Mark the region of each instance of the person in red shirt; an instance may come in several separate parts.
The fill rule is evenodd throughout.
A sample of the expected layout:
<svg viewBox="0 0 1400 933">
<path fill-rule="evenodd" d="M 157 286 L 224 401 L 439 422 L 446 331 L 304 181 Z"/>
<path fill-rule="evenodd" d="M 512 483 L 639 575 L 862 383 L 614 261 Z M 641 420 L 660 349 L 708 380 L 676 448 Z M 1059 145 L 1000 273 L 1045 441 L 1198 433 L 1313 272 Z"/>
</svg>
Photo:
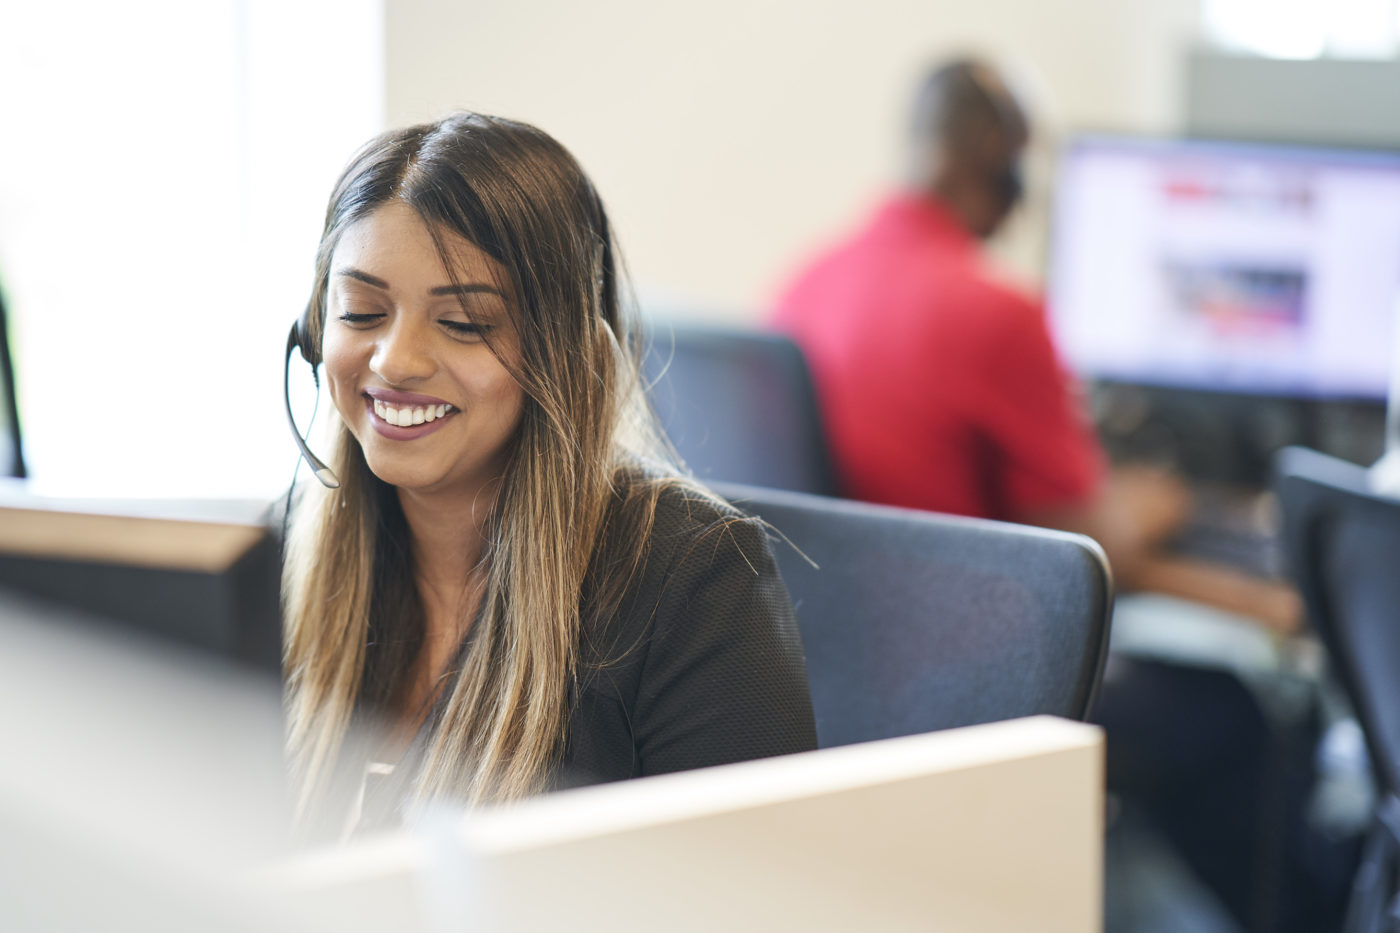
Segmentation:
<svg viewBox="0 0 1400 933">
<path fill-rule="evenodd" d="M 1159 538 L 1174 524 L 1183 507 L 1180 485 L 1155 474 L 1133 473 L 1110 485 L 1101 449 L 1055 352 L 1041 303 L 995 274 L 979 243 L 1001 227 L 1021 196 L 1020 165 L 1031 132 L 1025 111 L 996 69 L 967 59 L 934 70 L 921 88 L 913 115 L 910 184 L 878 207 L 863 228 L 813 261 L 782 294 L 770 323 L 800 344 L 813 370 L 842 494 L 868 501 L 1087 532 L 1105 546 L 1120 578 L 1130 575 L 1147 541 Z"/>
<path fill-rule="evenodd" d="M 1142 468 L 1109 468 L 1074 387 L 1058 359 L 1040 302 L 999 277 L 987 263 L 980 243 L 1001 228 L 1020 196 L 1020 163 L 1031 133 L 1025 110 L 995 68 L 967 59 L 934 70 L 920 90 L 913 117 L 909 183 L 875 210 L 862 227 L 810 263 L 782 294 L 769 323 L 797 340 L 812 366 L 839 483 L 849 497 L 901 506 L 1048 526 L 1088 534 L 1104 546 L 1120 588 L 1157 590 L 1253 614 L 1285 629 L 1297 623 L 1296 595 L 1272 593 L 1232 572 L 1167 553 L 1158 547 L 1187 515 L 1190 497 L 1178 478 Z M 1119 658 L 1106 674 L 1095 720 L 1108 731 L 1108 785 L 1150 812 L 1216 896 L 1239 912 L 1252 875 L 1251 801 L 1259 796 L 1261 719 L 1249 694 L 1229 674 Z M 1110 878 L 1110 901 L 1122 896 Z M 1203 912 L 1211 902 L 1195 895 Z"/>
</svg>

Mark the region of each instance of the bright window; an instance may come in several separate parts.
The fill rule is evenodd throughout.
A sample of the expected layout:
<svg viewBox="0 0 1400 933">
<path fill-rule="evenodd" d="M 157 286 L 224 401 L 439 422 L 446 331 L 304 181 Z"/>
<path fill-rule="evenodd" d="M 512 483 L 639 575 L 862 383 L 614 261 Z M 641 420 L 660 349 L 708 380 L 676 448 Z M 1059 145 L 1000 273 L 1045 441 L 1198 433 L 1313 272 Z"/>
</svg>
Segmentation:
<svg viewBox="0 0 1400 933">
<path fill-rule="evenodd" d="M 1323 57 L 1356 58 L 1387 58 L 1400 53 L 1400 0 L 1204 0 L 1202 6 L 1202 29 L 1207 40 L 1227 50 L 1277 58 L 1306 59 Z"/>
<path fill-rule="evenodd" d="M 0 279 L 9 300 L 27 458 L 38 486 L 95 495 L 267 495 L 289 481 L 296 460 L 281 410 L 281 355 L 287 328 L 306 301 L 324 203 L 336 174 L 354 149 L 382 126 L 382 22 L 380 1 L 138 0 L 117 4 L 95 1 L 77 4 L 12 4 L 0 11 L 0 31 L 11 40 L 0 62 L 0 116 L 7 141 L 0 149 Z M 293 375 L 309 382 L 304 363 Z"/>
</svg>

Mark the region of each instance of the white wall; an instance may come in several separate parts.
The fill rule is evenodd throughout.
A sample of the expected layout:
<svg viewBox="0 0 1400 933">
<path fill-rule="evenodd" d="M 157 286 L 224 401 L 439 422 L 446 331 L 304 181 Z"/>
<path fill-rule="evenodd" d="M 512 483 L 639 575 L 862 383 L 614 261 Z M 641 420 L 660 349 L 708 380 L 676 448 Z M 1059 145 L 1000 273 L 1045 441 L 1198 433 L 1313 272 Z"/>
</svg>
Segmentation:
<svg viewBox="0 0 1400 933">
<path fill-rule="evenodd" d="M 860 4 L 798 0 L 713 0 L 705 5 L 613 0 L 576 4 L 543 0 L 390 0 L 386 8 L 386 112 L 390 125 L 432 118 L 459 106 L 534 121 L 570 147 L 594 177 L 609 204 L 636 282 L 648 306 L 744 318 L 758 314 L 796 262 L 860 215 L 899 172 L 898 141 L 909 92 L 926 63 L 951 50 L 970 48 L 1009 57 L 1038 76 L 1048 117 L 1056 126 L 1168 131 L 1175 126 L 1180 62 L 1194 27 L 1197 0 L 866 0 Z M 1040 267 L 1043 191 L 1004 248 L 1012 264 L 1032 278 Z"/>
</svg>

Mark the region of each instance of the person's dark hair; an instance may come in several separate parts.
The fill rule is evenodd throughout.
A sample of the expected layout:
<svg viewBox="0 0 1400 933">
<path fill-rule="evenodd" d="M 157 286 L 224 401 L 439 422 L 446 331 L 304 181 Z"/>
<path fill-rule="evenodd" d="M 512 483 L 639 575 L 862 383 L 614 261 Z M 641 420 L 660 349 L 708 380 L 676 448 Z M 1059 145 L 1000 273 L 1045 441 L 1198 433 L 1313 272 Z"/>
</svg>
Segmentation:
<svg viewBox="0 0 1400 933">
<path fill-rule="evenodd" d="M 599 196 L 574 158 L 555 140 L 529 124 L 468 113 L 380 135 L 356 154 L 335 187 L 328 207 L 306 322 L 309 342 L 321 346 L 333 252 L 346 228 L 392 200 L 407 204 L 426 222 L 445 267 L 457 278 L 445 235 L 461 235 L 496 260 L 505 273 L 520 350 L 518 361 L 500 357 L 525 392 L 524 411 L 491 517 L 486 588 L 468 651 L 456 676 L 414 783 L 419 797 L 447 793 L 470 800 L 508 799 L 540 790 L 561 747 L 577 660 L 585 580 L 592 605 L 617 600 L 639 563 L 658 483 L 635 482 L 637 458 L 657 453 L 640 387 L 610 225 Z M 381 708 L 396 695 L 421 644 L 423 626 L 404 520 L 392 489 L 371 474 L 358 445 L 343 424 L 337 426 L 336 471 L 343 481 L 340 491 L 308 489 L 292 536 L 285 595 L 291 745 L 305 801 L 329 778 L 350 720 L 365 709 Z"/>
<path fill-rule="evenodd" d="M 1024 141 L 1029 131 L 1027 119 L 1020 106 L 995 69 L 978 59 L 960 58 L 931 69 L 919 86 L 911 114 L 911 133 L 916 142 L 935 144 L 958 150 L 973 144 L 987 133 L 1002 133 L 1010 141 Z"/>
<path fill-rule="evenodd" d="M 1023 195 L 1022 154 L 1029 139 L 1030 125 L 1018 99 L 999 72 L 989 64 L 973 58 L 961 58 L 933 68 L 921 83 L 910 116 L 910 180 L 917 189 L 934 194 L 954 209 L 955 216 L 974 234 L 986 237 L 996 230 Z"/>
</svg>

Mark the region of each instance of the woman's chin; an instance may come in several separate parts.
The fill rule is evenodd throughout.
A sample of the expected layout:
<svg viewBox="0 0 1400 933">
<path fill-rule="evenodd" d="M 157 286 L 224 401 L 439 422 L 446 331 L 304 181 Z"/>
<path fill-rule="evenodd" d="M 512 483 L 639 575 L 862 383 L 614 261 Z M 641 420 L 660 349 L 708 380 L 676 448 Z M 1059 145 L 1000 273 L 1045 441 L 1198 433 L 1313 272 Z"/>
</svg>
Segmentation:
<svg viewBox="0 0 1400 933">
<path fill-rule="evenodd" d="M 380 480 L 387 484 L 406 491 L 431 492 L 443 486 L 446 478 L 440 471 L 429 470 L 420 465 L 413 465 L 398 463 L 386 463 L 367 460 L 370 471 Z"/>
</svg>

